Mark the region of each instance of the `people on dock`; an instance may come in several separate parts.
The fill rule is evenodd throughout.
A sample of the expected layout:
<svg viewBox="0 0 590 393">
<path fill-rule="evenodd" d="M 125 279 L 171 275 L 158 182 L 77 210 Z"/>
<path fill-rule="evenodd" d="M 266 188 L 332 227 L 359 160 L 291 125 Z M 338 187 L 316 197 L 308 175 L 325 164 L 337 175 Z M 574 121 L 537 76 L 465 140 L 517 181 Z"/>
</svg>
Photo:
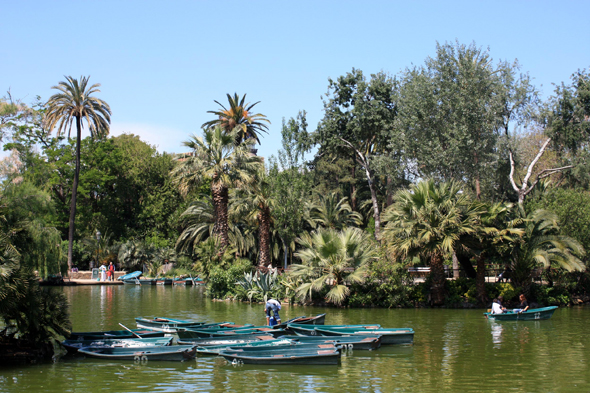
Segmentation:
<svg viewBox="0 0 590 393">
<path fill-rule="evenodd" d="M 506 310 L 503 306 L 502 308 L 501 302 L 498 298 L 494 298 L 493 301 L 492 305 L 491 314 L 501 314 L 505 312 Z"/>
<path fill-rule="evenodd" d="M 517 313 L 521 313 L 527 311 L 529 307 L 527 300 L 524 294 L 521 294 L 519 297 L 520 304 L 519 304 L 518 308 L 514 309 L 513 312 Z"/>
<path fill-rule="evenodd" d="M 275 299 L 269 299 L 266 303 L 265 309 L 266 319 L 267 325 L 270 325 L 270 312 L 272 309 L 274 318 L 277 324 L 280 324 L 281 319 L 280 321 L 279 311 L 281 308 L 281 302 Z"/>
<path fill-rule="evenodd" d="M 108 281 L 112 281 L 114 280 L 115 268 L 114 264 L 111 262 L 109 262 L 109 265 L 107 273 L 108 279 Z"/>
</svg>

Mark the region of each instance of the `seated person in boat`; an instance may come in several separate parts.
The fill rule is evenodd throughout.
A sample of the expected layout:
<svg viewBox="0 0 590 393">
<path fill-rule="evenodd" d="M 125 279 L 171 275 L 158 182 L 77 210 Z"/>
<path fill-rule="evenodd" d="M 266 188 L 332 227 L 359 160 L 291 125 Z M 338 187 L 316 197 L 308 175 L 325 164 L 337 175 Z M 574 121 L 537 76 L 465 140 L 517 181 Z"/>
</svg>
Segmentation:
<svg viewBox="0 0 590 393">
<path fill-rule="evenodd" d="M 513 312 L 518 313 L 525 312 L 528 310 L 529 306 L 526 297 L 522 293 L 519 297 L 520 303 L 518 307 L 519 308 L 514 309 Z"/>
<path fill-rule="evenodd" d="M 266 303 L 265 310 L 267 325 L 270 325 L 270 312 L 272 309 L 274 317 L 274 318 L 277 324 L 280 324 L 281 319 L 280 321 L 279 310 L 281 309 L 281 305 L 280 301 L 273 299 L 269 299 Z"/>
<path fill-rule="evenodd" d="M 505 312 L 506 310 L 506 309 L 502 307 L 500 302 L 498 299 L 494 299 L 492 305 L 491 314 L 501 314 Z"/>
</svg>

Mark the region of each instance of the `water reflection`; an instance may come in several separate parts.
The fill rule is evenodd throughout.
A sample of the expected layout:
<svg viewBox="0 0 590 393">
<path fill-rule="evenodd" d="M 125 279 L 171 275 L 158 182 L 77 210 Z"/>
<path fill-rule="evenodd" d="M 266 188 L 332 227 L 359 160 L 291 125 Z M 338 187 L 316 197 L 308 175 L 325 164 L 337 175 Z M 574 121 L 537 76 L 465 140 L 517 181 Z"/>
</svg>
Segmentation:
<svg viewBox="0 0 590 393">
<path fill-rule="evenodd" d="M 490 323 L 492 338 L 492 340 L 494 344 L 494 348 L 499 349 L 501 348 L 502 338 L 503 329 L 503 325 L 492 320 L 491 319 Z"/>
</svg>

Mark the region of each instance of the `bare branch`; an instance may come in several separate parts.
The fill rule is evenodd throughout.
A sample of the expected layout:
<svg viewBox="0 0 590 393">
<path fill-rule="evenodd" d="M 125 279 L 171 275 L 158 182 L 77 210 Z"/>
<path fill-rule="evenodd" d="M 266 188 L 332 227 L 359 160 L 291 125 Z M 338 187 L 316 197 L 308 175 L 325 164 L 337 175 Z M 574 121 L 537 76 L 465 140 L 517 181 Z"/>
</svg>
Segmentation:
<svg viewBox="0 0 590 393">
<path fill-rule="evenodd" d="M 551 140 L 551 138 L 548 138 L 541 147 L 538 153 L 534 159 L 529 166 L 525 177 L 523 180 L 523 188 L 524 190 L 525 186 L 528 182 L 528 181 L 532 174 L 532 171 L 534 167 L 543 154 L 547 146 Z"/>
<path fill-rule="evenodd" d="M 513 158 L 512 152 L 513 151 L 509 150 L 509 155 L 510 163 L 511 167 L 509 175 L 509 179 L 515 191 L 518 192 L 520 191 L 514 180 L 514 176 L 513 178 L 515 168 L 515 164 Z"/>
</svg>

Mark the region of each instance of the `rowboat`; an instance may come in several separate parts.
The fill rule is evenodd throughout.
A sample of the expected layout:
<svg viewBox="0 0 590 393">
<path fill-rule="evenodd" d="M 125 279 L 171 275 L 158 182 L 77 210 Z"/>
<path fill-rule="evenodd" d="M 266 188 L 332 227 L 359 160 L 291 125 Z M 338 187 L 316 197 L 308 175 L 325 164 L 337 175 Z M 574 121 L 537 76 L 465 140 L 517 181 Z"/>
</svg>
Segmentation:
<svg viewBox="0 0 590 393">
<path fill-rule="evenodd" d="M 116 279 L 122 281 L 124 280 L 129 279 L 134 279 L 140 277 L 143 273 L 140 271 L 134 271 L 134 272 L 127 274 L 121 276 Z"/>
<path fill-rule="evenodd" d="M 349 328 L 327 329 L 323 327 L 315 327 L 317 334 L 325 336 L 335 336 L 358 335 L 381 335 L 381 345 L 408 344 L 413 344 L 414 331 L 410 328 L 390 328 L 368 329 Z"/>
<path fill-rule="evenodd" d="M 150 360 L 183 361 L 193 359 L 196 354 L 196 347 L 189 345 L 175 345 L 171 346 L 147 346 L 139 348 L 105 347 L 87 347 L 81 348 L 78 352 L 87 356 L 95 358 L 114 360 L 133 360 L 144 363 Z"/>
<path fill-rule="evenodd" d="M 131 279 L 127 279 L 123 280 L 124 284 L 133 285 L 155 285 L 155 280 L 153 279 L 145 279 L 133 278 Z"/>
<path fill-rule="evenodd" d="M 165 333 L 151 330 L 141 329 L 132 329 L 131 331 L 123 330 L 100 331 L 92 332 L 72 332 L 69 338 L 72 340 L 81 340 L 104 339 L 113 339 L 117 338 L 121 339 L 132 338 L 136 338 L 140 336 L 144 338 L 153 337 L 164 337 Z"/>
<path fill-rule="evenodd" d="M 197 348 L 197 353 L 202 354 L 214 355 L 223 352 L 233 351 L 247 353 L 283 353 L 296 354 L 294 353 L 308 352 L 311 350 L 335 350 L 340 348 L 340 345 L 330 344 L 317 344 L 319 343 L 305 344 L 288 341 L 282 344 L 267 342 L 255 343 L 256 345 L 245 344 L 239 345 L 233 345 L 199 348 Z"/>
<path fill-rule="evenodd" d="M 494 314 L 487 312 L 483 314 L 487 317 L 485 318 L 493 319 L 497 321 L 537 320 L 549 319 L 553 314 L 558 307 L 556 306 L 549 306 L 549 307 L 530 309 L 524 312 L 519 313 L 515 313 L 511 311 L 505 313 L 499 314 Z"/>
<path fill-rule="evenodd" d="M 85 347 L 134 347 L 132 348 L 147 346 L 167 346 L 172 344 L 173 337 L 156 337 L 154 338 L 147 338 L 139 339 L 141 338 L 117 339 L 104 339 L 82 340 L 64 340 L 61 344 L 65 347 L 68 352 L 73 353 L 78 352 L 79 349 Z"/>
<path fill-rule="evenodd" d="M 299 324 L 293 323 L 288 323 L 287 330 L 294 333 L 298 335 L 307 336 L 314 336 L 318 333 L 315 331 L 316 325 Z M 332 329 L 349 329 L 347 328 L 359 329 L 372 330 L 379 329 L 381 325 L 375 324 L 371 325 L 320 325 L 316 327 Z"/>
<path fill-rule="evenodd" d="M 242 343 L 224 343 L 219 345 L 197 346 L 197 354 L 213 355 L 217 355 L 221 351 L 228 348 L 240 348 L 245 347 L 249 348 L 260 347 L 267 347 L 282 346 L 294 343 L 293 341 L 287 338 L 281 338 L 283 339 L 278 339 L 260 340 Z"/>
<path fill-rule="evenodd" d="M 152 319 L 138 317 L 135 318 L 137 327 L 147 329 L 169 333 L 175 333 L 179 327 L 199 326 L 203 326 L 204 322 L 182 320 L 178 319 L 166 318 L 157 317 Z"/>
<path fill-rule="evenodd" d="M 341 354 L 339 350 L 325 349 L 327 350 L 312 350 L 293 353 L 286 351 L 283 353 L 278 353 L 275 351 L 263 352 L 265 351 L 256 352 L 234 351 L 223 351 L 218 354 L 233 364 L 284 365 L 336 365 L 340 364 Z"/>
<path fill-rule="evenodd" d="M 231 335 L 241 334 L 264 334 L 271 335 L 275 337 L 281 336 L 286 334 L 286 331 L 283 329 L 275 329 L 265 326 L 261 327 L 257 327 L 236 329 L 225 329 L 219 330 L 207 329 L 189 328 L 185 329 L 185 334 L 187 329 L 192 333 L 192 337 L 199 337 L 203 338 L 208 337 L 215 337 Z"/>
<path fill-rule="evenodd" d="M 156 281 L 156 285 L 172 285 L 173 281 L 173 279 L 171 278 L 157 278 Z"/>
<path fill-rule="evenodd" d="M 264 341 L 275 340 L 274 336 L 262 334 L 239 334 L 216 337 L 199 338 L 195 337 L 188 337 L 184 338 L 179 336 L 177 343 L 185 345 L 196 345 L 200 347 L 207 346 L 216 346 L 230 344 L 241 344 L 259 342 Z"/>
<path fill-rule="evenodd" d="M 272 326 L 275 328 L 286 328 L 288 324 L 293 324 L 316 325 L 324 325 L 326 313 L 322 314 L 310 317 L 302 316 L 293 318 L 285 322 Z"/>
<path fill-rule="evenodd" d="M 293 341 L 303 343 L 333 343 L 340 346 L 360 350 L 371 350 L 378 349 L 381 345 L 381 336 L 363 335 L 351 335 L 349 336 L 334 336 L 330 337 L 326 336 L 283 336 L 278 339 L 287 338 Z"/>
</svg>

